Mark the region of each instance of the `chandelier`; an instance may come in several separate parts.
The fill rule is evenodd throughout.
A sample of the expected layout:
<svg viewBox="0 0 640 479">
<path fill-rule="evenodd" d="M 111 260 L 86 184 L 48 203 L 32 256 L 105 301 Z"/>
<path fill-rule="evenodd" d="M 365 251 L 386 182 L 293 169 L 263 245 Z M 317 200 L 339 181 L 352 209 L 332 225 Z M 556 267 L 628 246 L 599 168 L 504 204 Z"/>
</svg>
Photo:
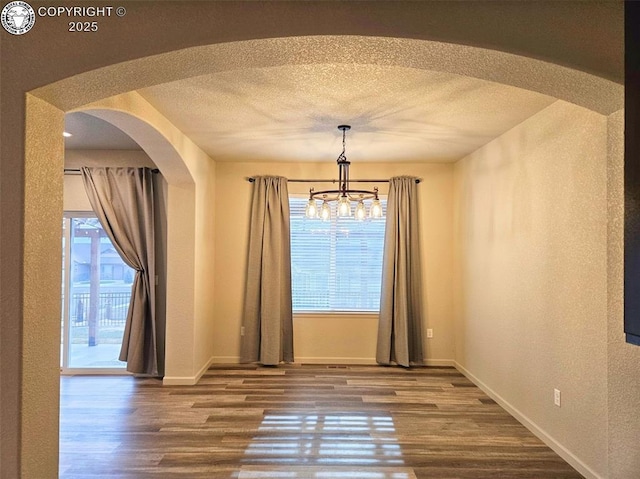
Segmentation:
<svg viewBox="0 0 640 479">
<path fill-rule="evenodd" d="M 373 191 L 351 189 L 349 183 L 349 168 L 350 164 L 345 155 L 345 147 L 346 131 L 350 130 L 350 125 L 339 125 L 338 129 L 342 131 L 342 141 L 343 149 L 337 159 L 339 174 L 338 183 L 339 189 L 333 190 L 315 191 L 311 188 L 309 194 L 309 200 L 305 210 L 306 218 L 319 218 L 325 221 L 331 220 L 331 203 L 336 202 L 336 213 L 338 217 L 348 217 L 354 215 L 356 220 L 361 221 L 365 220 L 368 216 L 372 218 L 381 218 L 383 213 L 382 206 L 378 197 L 378 187 L 374 188 Z M 368 215 L 364 201 L 372 200 Z M 355 209 L 352 214 L 352 202 L 355 202 Z M 317 200 L 323 201 L 319 206 Z"/>
</svg>

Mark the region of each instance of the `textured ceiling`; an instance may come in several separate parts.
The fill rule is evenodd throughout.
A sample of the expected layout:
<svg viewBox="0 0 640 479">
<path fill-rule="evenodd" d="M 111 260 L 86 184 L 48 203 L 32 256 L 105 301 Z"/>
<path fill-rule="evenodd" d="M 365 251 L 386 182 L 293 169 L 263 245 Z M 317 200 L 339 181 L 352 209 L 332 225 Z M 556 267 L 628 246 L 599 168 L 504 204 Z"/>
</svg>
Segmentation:
<svg viewBox="0 0 640 479">
<path fill-rule="evenodd" d="M 147 15 L 151 30 L 164 32 L 157 42 L 130 42 L 122 32 L 103 41 L 127 47 L 113 50 L 127 55 L 112 57 L 113 64 L 85 72 L 85 65 L 74 65 L 80 55 L 66 56 L 79 74 L 37 89 L 37 96 L 67 111 L 94 103 L 97 91 L 109 96 L 135 89 L 216 161 L 323 161 L 335 158 L 340 149 L 338 123 L 353 124 L 346 147 L 350 159 L 357 161 L 455 161 L 508 130 L 559 98 L 608 115 L 622 107 L 624 3 L 620 1 L 576 2 L 541 1 L 535 2 L 275 2 L 246 7 L 250 2 L 183 2 L 158 15 Z M 128 139 L 104 125 L 79 116 L 76 129 L 83 130 L 65 143 L 69 149 L 133 148 Z M 179 13 L 189 19 L 189 29 L 171 20 Z M 619 82 L 613 86 L 603 86 L 603 77 Z M 47 57 L 62 65 L 62 60 L 53 53 Z M 37 85 L 39 77 L 28 76 Z M 165 51 L 170 43 L 175 50 Z"/>
<path fill-rule="evenodd" d="M 336 127 L 344 122 L 353 126 L 347 136 L 347 157 L 353 161 L 457 161 L 552 103 L 555 99 L 537 93 L 487 81 L 457 75 L 394 66 L 334 64 L 313 64 L 236 70 L 176 81 L 140 90 L 147 100 L 216 161 L 323 161 L 335 159 L 340 151 L 341 134 Z"/>
<path fill-rule="evenodd" d="M 464 157 L 551 104 L 555 98 L 515 87 L 460 75 L 395 66 L 351 64 L 303 64 L 258 68 L 245 68 L 200 76 L 162 84 L 138 91 L 142 96 L 216 161 L 334 161 L 341 150 L 341 134 L 337 129 L 338 124 L 349 124 L 353 127 L 347 134 L 347 157 L 352 161 L 433 162 L 452 162 Z M 77 112 L 66 115 L 65 129 L 74 135 L 64 141 L 67 149 L 133 150 L 140 148 L 132 139 L 111 124 L 85 113 Z"/>
</svg>

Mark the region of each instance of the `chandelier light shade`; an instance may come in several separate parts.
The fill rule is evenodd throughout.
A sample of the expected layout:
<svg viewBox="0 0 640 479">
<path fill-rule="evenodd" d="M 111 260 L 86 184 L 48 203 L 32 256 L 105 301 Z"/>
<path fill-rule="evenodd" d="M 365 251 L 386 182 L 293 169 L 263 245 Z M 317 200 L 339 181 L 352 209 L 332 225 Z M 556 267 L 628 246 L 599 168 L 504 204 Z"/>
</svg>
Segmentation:
<svg viewBox="0 0 640 479">
<path fill-rule="evenodd" d="M 341 217 L 347 217 L 354 216 L 357 221 L 364 221 L 367 217 L 374 218 L 382 218 L 383 210 L 378 195 L 378 189 L 374 187 L 373 191 L 351 189 L 349 183 L 349 169 L 350 163 L 345 156 L 346 146 L 346 132 L 352 128 L 348 125 L 341 125 L 337 128 L 342 131 L 342 139 L 343 149 L 337 159 L 337 163 L 339 171 L 338 181 L 339 189 L 335 190 L 314 191 L 314 187 L 310 189 L 309 200 L 305 210 L 305 215 L 309 218 L 319 218 L 325 221 L 331 220 L 332 214 L 331 204 L 335 202 L 336 216 Z M 372 200 L 368 214 L 364 201 Z M 356 207 L 351 207 L 354 202 Z M 322 203 L 318 205 L 320 199 Z"/>
<path fill-rule="evenodd" d="M 366 217 L 366 209 L 363 200 L 359 200 L 356 207 L 355 212 L 355 216 L 356 220 L 363 221 Z"/>
<path fill-rule="evenodd" d="M 319 216 L 320 213 L 315 201 L 311 198 L 305 208 L 305 215 L 310 218 L 314 218 Z"/>
</svg>

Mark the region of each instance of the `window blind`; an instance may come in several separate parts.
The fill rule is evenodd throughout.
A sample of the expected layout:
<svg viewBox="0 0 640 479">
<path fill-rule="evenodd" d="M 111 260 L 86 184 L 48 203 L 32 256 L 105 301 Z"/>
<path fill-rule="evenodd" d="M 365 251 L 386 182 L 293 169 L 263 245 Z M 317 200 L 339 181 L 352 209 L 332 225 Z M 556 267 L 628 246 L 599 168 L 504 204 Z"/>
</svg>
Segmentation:
<svg viewBox="0 0 640 479">
<path fill-rule="evenodd" d="M 352 217 L 338 218 L 333 214 L 330 221 L 306 218 L 304 211 L 309 198 L 290 197 L 292 286 L 294 312 L 379 311 L 386 208 L 386 199 L 380 198 L 384 213 L 382 218 L 357 221 Z M 368 211 L 370 204 L 365 203 Z"/>
</svg>

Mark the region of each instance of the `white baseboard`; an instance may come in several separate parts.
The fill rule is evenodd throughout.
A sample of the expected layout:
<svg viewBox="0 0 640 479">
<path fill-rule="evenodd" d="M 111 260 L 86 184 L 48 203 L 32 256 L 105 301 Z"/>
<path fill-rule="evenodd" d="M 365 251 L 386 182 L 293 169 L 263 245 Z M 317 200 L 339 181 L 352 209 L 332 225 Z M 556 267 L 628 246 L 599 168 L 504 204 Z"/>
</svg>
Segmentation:
<svg viewBox="0 0 640 479">
<path fill-rule="evenodd" d="M 426 359 L 426 366 L 445 367 L 455 367 L 455 361 L 451 359 Z"/>
<path fill-rule="evenodd" d="M 108 375 L 131 376 L 135 375 L 123 369 L 101 368 L 80 368 L 66 369 L 60 368 L 60 376 L 69 376 L 92 375 Z"/>
<path fill-rule="evenodd" d="M 375 359 L 369 358 L 352 358 L 330 357 L 300 357 L 296 356 L 293 364 L 344 364 L 363 365 L 376 364 Z M 212 358 L 212 364 L 239 364 L 240 360 L 240 356 L 217 356 Z"/>
<path fill-rule="evenodd" d="M 590 468 L 570 451 L 541 428 L 532 421 L 525 415 L 476 377 L 472 373 L 455 361 L 453 361 L 454 367 L 470 380 L 529 430 L 587 479 L 605 479 Z"/>
<path fill-rule="evenodd" d="M 200 369 L 194 376 L 186 376 L 182 377 L 178 376 L 165 376 L 163 379 L 163 385 L 167 386 L 186 385 L 195 385 L 211 365 L 214 361 L 214 357 L 211 357 Z"/>
<path fill-rule="evenodd" d="M 333 364 L 356 365 L 377 365 L 375 358 L 332 357 L 303 357 L 295 356 L 295 364 Z M 211 358 L 210 364 L 239 364 L 240 360 L 240 356 L 215 356 Z M 455 361 L 451 359 L 426 359 L 426 366 L 447 367 L 455 367 Z"/>
<path fill-rule="evenodd" d="M 375 365 L 376 363 L 374 358 L 364 358 L 342 357 L 301 357 L 295 356 L 295 364 L 325 364 L 330 365 L 334 364 L 341 365 Z"/>
<path fill-rule="evenodd" d="M 213 356 L 211 359 L 211 364 L 239 364 L 240 362 L 240 356 Z"/>
</svg>

